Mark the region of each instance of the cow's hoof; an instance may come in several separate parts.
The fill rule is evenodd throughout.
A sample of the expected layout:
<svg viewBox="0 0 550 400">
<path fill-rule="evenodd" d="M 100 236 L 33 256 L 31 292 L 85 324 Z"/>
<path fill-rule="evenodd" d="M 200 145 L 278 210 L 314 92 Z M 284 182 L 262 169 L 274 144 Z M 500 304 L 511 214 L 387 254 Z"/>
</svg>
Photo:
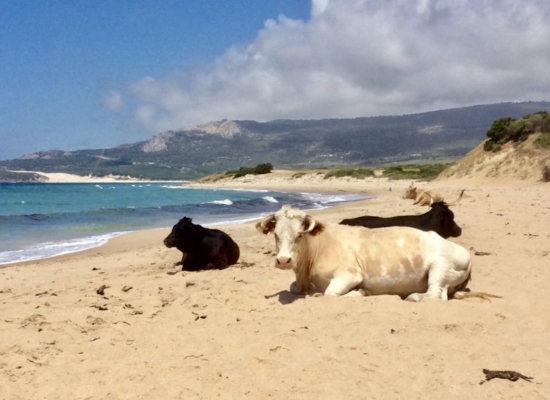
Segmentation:
<svg viewBox="0 0 550 400">
<path fill-rule="evenodd" d="M 406 301 L 414 302 L 418 302 L 422 301 L 423 297 L 423 295 L 419 293 L 414 293 L 405 298 Z"/>
<path fill-rule="evenodd" d="M 290 286 L 289 291 L 293 294 L 297 295 L 300 294 L 300 291 L 296 282 L 293 282 Z"/>
<path fill-rule="evenodd" d="M 366 296 L 364 297 L 371 296 L 371 293 L 367 290 L 362 288 L 358 288 L 360 289 L 357 289 L 357 292 L 362 296 Z"/>
</svg>

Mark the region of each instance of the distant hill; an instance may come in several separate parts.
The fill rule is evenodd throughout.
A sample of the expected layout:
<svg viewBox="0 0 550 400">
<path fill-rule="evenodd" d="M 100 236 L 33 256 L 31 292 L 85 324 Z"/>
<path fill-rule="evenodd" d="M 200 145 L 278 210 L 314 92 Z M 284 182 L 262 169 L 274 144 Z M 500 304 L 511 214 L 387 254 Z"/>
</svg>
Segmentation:
<svg viewBox="0 0 550 400">
<path fill-rule="evenodd" d="M 271 163 L 277 168 L 295 169 L 349 165 L 376 165 L 408 161 L 455 159 L 464 155 L 486 138 L 486 134 L 494 120 L 507 117 L 516 118 L 542 110 L 550 111 L 550 102 L 523 102 L 482 105 L 400 116 L 386 116 L 350 119 L 296 120 L 277 120 L 266 122 L 243 120 L 238 121 L 222 120 L 180 130 L 163 132 L 146 141 L 124 145 L 109 149 L 68 151 L 56 150 L 44 151 L 26 155 L 14 160 L 0 161 L 0 169 L 71 173 L 85 175 L 103 176 L 109 174 L 152 179 L 193 179 L 216 172 L 237 169 L 242 166 L 252 166 L 262 163 Z"/>
</svg>

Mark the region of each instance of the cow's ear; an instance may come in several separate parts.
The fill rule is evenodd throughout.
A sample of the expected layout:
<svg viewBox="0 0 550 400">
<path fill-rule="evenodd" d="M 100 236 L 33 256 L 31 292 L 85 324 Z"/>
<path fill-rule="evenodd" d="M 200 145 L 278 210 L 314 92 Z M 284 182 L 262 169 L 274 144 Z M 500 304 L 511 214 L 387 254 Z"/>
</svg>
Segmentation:
<svg viewBox="0 0 550 400">
<path fill-rule="evenodd" d="M 274 215 L 270 215 L 261 221 L 257 223 L 255 227 L 260 233 L 267 234 L 273 231 L 275 227 L 275 217 Z"/>
<path fill-rule="evenodd" d="M 308 233 L 314 236 L 320 233 L 324 230 L 324 224 L 313 219 L 311 216 L 307 215 L 303 223 L 304 233 Z"/>
<path fill-rule="evenodd" d="M 316 221 L 314 227 L 310 233 L 311 235 L 315 236 L 319 234 L 324 230 L 325 226 L 323 223 Z"/>
</svg>

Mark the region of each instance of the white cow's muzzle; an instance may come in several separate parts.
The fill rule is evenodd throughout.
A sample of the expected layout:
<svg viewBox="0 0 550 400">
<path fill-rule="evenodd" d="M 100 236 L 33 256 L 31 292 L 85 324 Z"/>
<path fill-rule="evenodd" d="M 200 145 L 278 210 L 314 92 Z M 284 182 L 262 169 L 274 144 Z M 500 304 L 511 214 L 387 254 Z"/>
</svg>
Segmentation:
<svg viewBox="0 0 550 400">
<path fill-rule="evenodd" d="M 292 257 L 289 256 L 277 255 L 276 260 L 275 266 L 280 269 L 284 269 L 284 270 L 293 268 L 292 267 Z"/>
</svg>

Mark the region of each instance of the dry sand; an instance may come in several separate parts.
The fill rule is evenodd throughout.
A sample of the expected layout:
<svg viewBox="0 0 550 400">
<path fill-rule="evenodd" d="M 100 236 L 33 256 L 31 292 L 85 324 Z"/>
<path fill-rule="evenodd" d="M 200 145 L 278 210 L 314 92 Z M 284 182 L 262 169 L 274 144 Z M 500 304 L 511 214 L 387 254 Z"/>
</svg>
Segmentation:
<svg viewBox="0 0 550 400">
<path fill-rule="evenodd" d="M 467 189 L 462 202 L 454 208 L 457 222 L 463 227 L 463 236 L 451 240 L 490 255 L 474 256 L 473 279 L 469 288 L 504 296 L 489 302 L 459 300 L 410 303 L 390 295 L 359 298 L 298 297 L 287 292 L 294 273 L 273 268 L 274 237 L 257 234 L 253 222 L 223 227 L 241 246 L 241 263 L 222 271 L 169 274 L 182 254 L 161 244 L 168 228 L 123 235 L 96 249 L 50 259 L 13 265 L 0 269 L 0 399 L 465 399 L 550 399 L 550 301 L 547 290 L 550 279 L 550 184 L 501 183 L 492 186 L 471 180 L 417 184 L 441 191 L 451 201 L 462 187 Z M 317 219 L 332 221 L 363 214 L 387 216 L 428 211 L 399 197 L 409 182 L 304 179 L 298 180 L 276 174 L 230 183 L 234 186 L 311 191 L 377 192 L 380 197 L 313 212 Z M 481 385 L 482 369 L 513 370 L 534 378 L 532 382 L 494 379 Z M 104 297 L 95 292 L 101 285 L 108 285 Z"/>
</svg>

